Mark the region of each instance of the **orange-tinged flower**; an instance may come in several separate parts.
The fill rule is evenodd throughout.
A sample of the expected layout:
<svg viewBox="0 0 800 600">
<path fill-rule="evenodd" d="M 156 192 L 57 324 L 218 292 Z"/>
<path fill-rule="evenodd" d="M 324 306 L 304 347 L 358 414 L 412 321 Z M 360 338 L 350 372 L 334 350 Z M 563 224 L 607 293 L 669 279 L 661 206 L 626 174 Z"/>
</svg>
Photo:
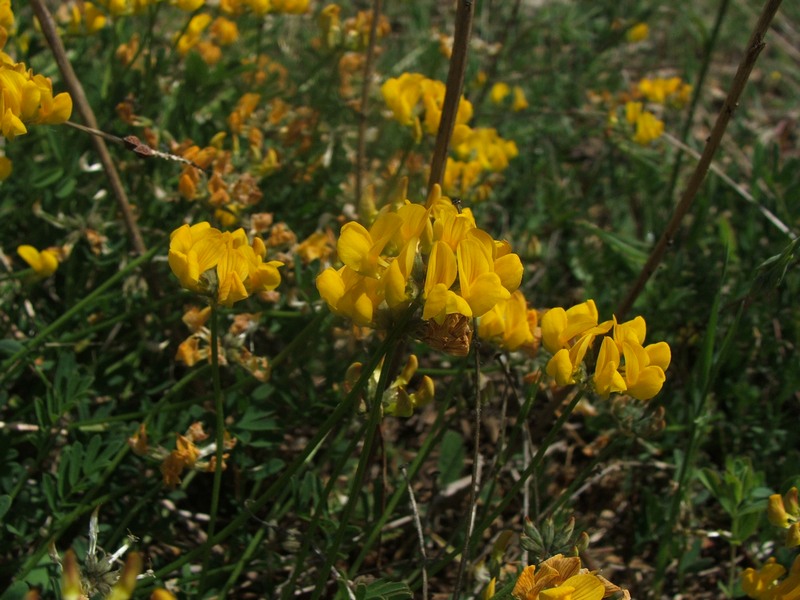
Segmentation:
<svg viewBox="0 0 800 600">
<path fill-rule="evenodd" d="M 601 577 L 581 567 L 580 557 L 564 557 L 559 553 L 537 566 L 527 566 L 518 578 L 512 594 L 518 600 L 599 600 L 620 592 L 625 600 L 630 600 L 630 594 Z"/>
<path fill-rule="evenodd" d="M 800 596 L 800 555 L 794 561 L 788 575 L 784 579 L 780 580 L 786 573 L 786 569 L 775 561 L 774 557 L 769 559 L 760 570 L 749 568 L 742 573 L 741 581 L 743 591 L 751 598 L 758 600 L 797 600 Z"/>
</svg>

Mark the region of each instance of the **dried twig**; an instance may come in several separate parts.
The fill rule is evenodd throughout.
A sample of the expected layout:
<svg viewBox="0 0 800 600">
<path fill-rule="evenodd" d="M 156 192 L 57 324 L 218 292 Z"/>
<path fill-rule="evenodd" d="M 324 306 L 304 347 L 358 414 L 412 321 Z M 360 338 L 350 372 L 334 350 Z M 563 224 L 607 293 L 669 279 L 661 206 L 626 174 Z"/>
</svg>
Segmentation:
<svg viewBox="0 0 800 600">
<path fill-rule="evenodd" d="M 453 132 L 460 99 L 462 94 L 466 65 L 467 54 L 474 12 L 474 0 L 459 0 L 457 8 L 453 50 L 451 57 L 441 118 L 438 130 L 428 183 L 428 191 L 432 189 L 435 184 L 442 184 L 446 163 L 448 148 Z"/>
<path fill-rule="evenodd" d="M 740 63 L 727 97 L 720 111 L 713 129 L 698 163 L 689 181 L 685 191 L 661 237 L 651 253 L 638 278 L 625 298 L 618 307 L 616 314 L 618 319 L 622 319 L 629 310 L 660 263 L 667 248 L 671 243 L 683 219 L 689 210 L 710 166 L 713 157 L 719 145 L 756 61 L 765 44 L 763 40 L 771 22 L 780 5 L 783 0 L 768 0 L 764 7 L 746 47 L 745 54 Z"/>
<path fill-rule="evenodd" d="M 87 126 L 95 130 L 99 129 L 97 121 L 87 99 L 81 83 L 75 73 L 69 60 L 53 19 L 43 0 L 31 0 L 31 4 L 47 41 L 77 109 Z M 134 251 L 139 255 L 145 254 L 147 250 L 120 178 L 103 138 L 93 134 L 92 139 L 97 151 L 130 238 Z"/>
</svg>

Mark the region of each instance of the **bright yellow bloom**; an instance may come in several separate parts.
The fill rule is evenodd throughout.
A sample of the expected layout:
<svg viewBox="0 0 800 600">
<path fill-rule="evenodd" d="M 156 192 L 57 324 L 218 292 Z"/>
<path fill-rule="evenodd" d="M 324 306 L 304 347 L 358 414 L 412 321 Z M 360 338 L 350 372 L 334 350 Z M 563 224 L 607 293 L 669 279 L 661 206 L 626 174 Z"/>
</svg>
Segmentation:
<svg viewBox="0 0 800 600">
<path fill-rule="evenodd" d="M 382 289 L 378 280 L 360 275 L 349 267 L 345 266 L 338 270 L 329 267 L 317 277 L 316 284 L 321 296 L 333 312 L 349 318 L 358 325 L 367 326 L 372 324 L 375 313 L 382 300 Z"/>
<path fill-rule="evenodd" d="M 511 88 L 506 83 L 502 82 L 497 82 L 491 87 L 489 98 L 492 103 L 498 105 L 502 104 L 505 99 L 511 92 Z"/>
<path fill-rule="evenodd" d="M 632 43 L 636 43 L 647 39 L 649 35 L 649 26 L 645 23 L 638 23 L 627 31 L 626 36 L 628 41 Z"/>
<path fill-rule="evenodd" d="M 435 135 L 438 129 L 445 92 L 445 83 L 429 79 L 420 74 L 414 73 L 403 73 L 400 77 L 388 79 L 381 87 L 381 92 L 385 101 L 394 114 L 395 119 L 404 125 L 412 126 L 415 132 L 415 138 L 419 140 L 422 134 L 422 123 L 420 115 L 424 118 L 424 129 L 430 134 Z M 462 97 L 456 116 L 456 124 L 465 124 L 471 119 L 473 111 L 472 104 Z"/>
<path fill-rule="evenodd" d="M 51 80 L 41 75 L 36 75 L 22 63 L 7 62 L 0 52 L 0 132 L 11 141 L 18 135 L 27 133 L 26 124 L 60 124 L 69 119 L 72 109 L 72 100 L 68 93 L 63 93 L 53 96 Z"/>
<path fill-rule="evenodd" d="M 664 123 L 658 119 L 653 114 L 643 108 L 642 102 L 629 102 L 625 104 L 626 119 L 630 124 L 635 125 L 634 141 L 642 145 L 647 145 L 662 135 L 664 128 Z"/>
<path fill-rule="evenodd" d="M 796 600 L 800 598 L 800 555 L 794 561 L 788 575 L 781 582 L 780 580 L 786 573 L 786 568 L 776 563 L 775 558 L 770 558 L 761 569 L 757 571 L 751 568 L 746 569 L 743 573 L 741 578 L 742 588 L 749 597 L 758 600 Z"/>
<path fill-rule="evenodd" d="M 498 342 L 500 346 L 510 351 L 514 351 L 524 346 L 532 348 L 535 340 L 533 333 L 537 326 L 536 312 L 528 310 L 526 301 L 522 293 L 517 289 L 508 300 L 498 302 L 493 308 L 481 317 L 478 329 L 481 339 Z"/>
<path fill-rule="evenodd" d="M 608 337 L 604 337 L 598 355 L 595 371 L 593 378 L 595 389 L 600 396 L 605 398 L 614 392 L 624 392 L 627 388 L 627 384 L 618 369 L 620 368 L 620 353 L 616 345 L 612 339 Z"/>
<path fill-rule="evenodd" d="M 17 248 L 18 255 L 35 271 L 37 276 L 44 278 L 51 276 L 57 269 L 59 264 L 58 255 L 55 251 L 48 249 L 42 250 L 41 252 L 32 246 L 28 245 L 22 245 Z"/>
<path fill-rule="evenodd" d="M 251 293 L 276 289 L 280 282 L 280 274 L 277 269 L 284 264 L 278 261 L 263 262 L 266 249 L 260 238 L 255 238 L 252 245 L 248 244 L 247 236 L 241 228 L 232 233 L 220 231 L 203 222 L 192 226 L 184 225 L 172 233 L 169 254 L 169 265 L 184 287 L 202 294 L 210 295 L 218 303 L 227 306 L 248 297 Z"/>
<path fill-rule="evenodd" d="M 362 275 L 376 277 L 379 269 L 387 267 L 388 263 L 381 255 L 383 250 L 402 225 L 402 219 L 397 213 L 383 212 L 375 221 L 369 231 L 357 222 L 349 222 L 342 227 L 337 247 L 339 257 L 343 263 Z"/>
</svg>

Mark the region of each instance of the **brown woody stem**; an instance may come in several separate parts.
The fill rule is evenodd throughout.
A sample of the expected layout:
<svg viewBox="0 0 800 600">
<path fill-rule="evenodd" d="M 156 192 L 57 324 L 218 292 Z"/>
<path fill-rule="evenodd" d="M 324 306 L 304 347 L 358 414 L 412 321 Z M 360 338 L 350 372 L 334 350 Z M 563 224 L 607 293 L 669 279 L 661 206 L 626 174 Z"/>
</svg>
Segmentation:
<svg viewBox="0 0 800 600">
<path fill-rule="evenodd" d="M 764 38 L 772 20 L 783 0 L 768 0 L 765 5 L 747 44 L 745 53 L 740 63 L 725 102 L 721 108 L 715 124 L 698 163 L 677 206 L 665 230 L 651 253 L 638 278 L 618 308 L 616 313 L 617 319 L 622 319 L 629 310 L 660 263 L 667 248 L 672 242 L 684 217 L 688 213 L 716 152 L 757 59 L 765 45 Z"/>
</svg>

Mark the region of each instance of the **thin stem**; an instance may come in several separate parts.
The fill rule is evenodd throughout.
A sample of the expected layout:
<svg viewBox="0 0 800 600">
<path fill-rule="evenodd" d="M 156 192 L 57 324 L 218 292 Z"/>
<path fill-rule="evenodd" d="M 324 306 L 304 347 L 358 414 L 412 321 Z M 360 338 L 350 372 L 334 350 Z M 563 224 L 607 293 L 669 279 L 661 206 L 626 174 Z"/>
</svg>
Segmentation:
<svg viewBox="0 0 800 600">
<path fill-rule="evenodd" d="M 240 512 L 230 523 L 205 543 L 212 545 L 218 544 L 240 530 L 243 524 L 249 519 L 278 493 L 284 490 L 311 455 L 315 453 L 334 427 L 342 423 L 343 419 L 352 411 L 354 405 L 365 387 L 372 373 L 377 367 L 380 360 L 398 341 L 401 334 L 405 331 L 411 315 L 416 309 L 417 305 L 413 305 L 383 342 L 374 355 L 365 363 L 362 375 L 348 394 L 324 422 L 314 436 L 300 453 L 271 485 L 258 497 L 249 504 L 249 511 Z M 155 574 L 156 577 L 163 577 L 193 560 L 206 550 L 202 546 L 185 553 L 181 557 L 159 569 Z"/>
<path fill-rule="evenodd" d="M 438 130 L 428 183 L 429 192 L 435 184 L 442 185 L 449 144 L 453 133 L 456 117 L 463 88 L 466 66 L 468 47 L 472 26 L 475 2 L 471 0 L 458 0 L 454 38 L 454 43 L 446 85 L 446 89 L 440 122 Z"/>
<path fill-rule="evenodd" d="M 473 319 L 473 329 L 475 333 L 473 340 L 474 367 L 475 403 L 475 414 L 471 479 L 469 503 L 470 512 L 457 574 L 455 590 L 453 596 L 453 600 L 459 600 L 461 593 L 466 566 L 469 559 L 470 541 L 476 519 L 477 499 L 480 482 L 480 466 L 481 456 L 480 452 L 481 404 L 480 379 L 481 374 L 480 365 L 480 341 L 477 335 L 477 319 Z"/>
<path fill-rule="evenodd" d="M 358 133 L 356 163 L 355 202 L 356 206 L 361 206 L 363 190 L 363 179 L 366 150 L 366 140 L 367 108 L 375 56 L 375 49 L 377 33 L 377 26 L 381 13 L 381 0 L 373 0 L 372 15 L 367 51 L 364 66 L 360 105 L 358 111 Z"/>
<path fill-rule="evenodd" d="M 382 416 L 382 396 L 388 386 L 398 350 L 403 344 L 394 344 L 386 354 L 378 383 L 370 410 L 366 435 L 354 478 L 351 484 L 346 503 L 341 514 L 336 534 L 333 541 L 327 550 L 325 563 L 320 572 L 315 591 L 312 596 L 312 600 L 319 600 L 326 588 L 326 583 L 328 575 L 333 567 L 346 532 L 353 511 L 358 501 L 366 472 L 372 457 L 372 449 L 377 430 Z"/>
<path fill-rule="evenodd" d="M 208 539 L 205 557 L 203 563 L 203 573 L 207 571 L 211 553 L 212 543 L 216 527 L 222 478 L 224 449 L 224 431 L 225 427 L 224 404 L 221 388 L 219 362 L 218 319 L 218 307 L 212 303 L 209 324 L 211 335 L 211 365 L 216 417 L 216 442 L 215 465 L 208 532 Z M 201 578 L 200 589 L 204 588 L 204 578 Z"/>
<path fill-rule="evenodd" d="M 765 5 L 747 44 L 744 55 L 739 65 L 727 97 L 721 108 L 713 129 L 698 163 L 692 175 L 685 191 L 661 237 L 651 253 L 638 278 L 616 312 L 617 318 L 621 319 L 625 316 L 662 260 L 667 248 L 672 242 L 685 216 L 689 211 L 703 181 L 724 134 L 757 59 L 765 45 L 764 38 L 771 22 L 783 0 L 768 0 Z"/>
</svg>

